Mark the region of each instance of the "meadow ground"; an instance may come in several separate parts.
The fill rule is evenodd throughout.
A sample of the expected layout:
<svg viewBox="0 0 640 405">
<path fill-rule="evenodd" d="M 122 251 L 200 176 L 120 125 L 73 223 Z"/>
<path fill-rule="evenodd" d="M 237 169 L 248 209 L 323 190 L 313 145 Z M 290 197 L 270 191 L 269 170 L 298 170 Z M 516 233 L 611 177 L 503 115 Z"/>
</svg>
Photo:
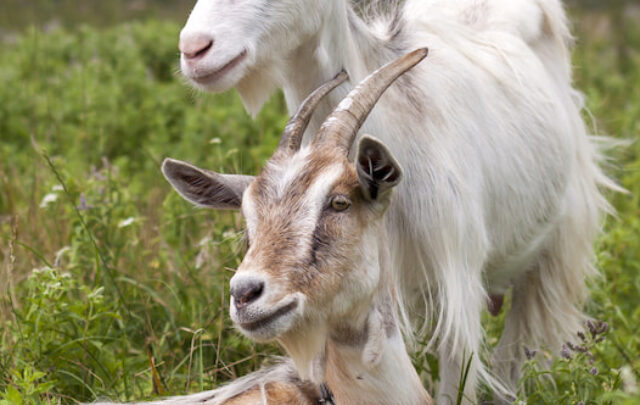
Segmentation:
<svg viewBox="0 0 640 405">
<path fill-rule="evenodd" d="M 199 166 L 228 172 L 257 173 L 275 147 L 286 120 L 285 105 L 277 94 L 255 120 L 246 115 L 235 93 L 211 96 L 195 93 L 178 77 L 176 45 L 180 24 L 160 17 L 98 28 L 82 25 L 50 24 L 41 28 L 15 29 L 15 21 L 0 19 L 0 226 L 0 404 L 52 404 L 91 401 L 98 397 L 129 400 L 205 390 L 257 368 L 267 356 L 279 352 L 276 347 L 253 344 L 234 331 L 228 318 L 227 282 L 243 253 L 242 220 L 238 215 L 195 209 L 173 193 L 158 169 L 165 156 L 191 161 Z M 555 360 L 550 372 L 535 366 L 548 355 L 541 347 L 526 365 L 522 396 L 530 404 L 640 404 L 640 143 L 609 152 L 608 172 L 630 193 L 608 195 L 619 216 L 608 218 L 598 244 L 598 263 L 604 277 L 593 281 L 586 312 L 609 327 L 596 322 L 567 346 L 566 356 Z M 632 7 L 615 13 L 573 11 L 577 39 L 574 60 L 577 87 L 584 91 L 595 132 L 634 141 L 640 132 L 640 12 Z M 425 379 L 438 379 L 437 361 L 426 352 L 413 355 Z M 486 318 L 488 347 L 497 342 L 503 318 Z"/>
</svg>

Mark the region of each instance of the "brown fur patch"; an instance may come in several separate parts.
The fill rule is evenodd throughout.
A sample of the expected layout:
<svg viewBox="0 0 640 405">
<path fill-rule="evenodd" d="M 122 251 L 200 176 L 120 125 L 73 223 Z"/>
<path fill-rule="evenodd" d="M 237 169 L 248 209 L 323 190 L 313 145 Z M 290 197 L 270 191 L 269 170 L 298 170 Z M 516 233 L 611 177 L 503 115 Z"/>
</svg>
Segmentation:
<svg viewBox="0 0 640 405">
<path fill-rule="evenodd" d="M 264 389 L 264 394 L 267 404 L 290 405 L 313 405 L 317 404 L 320 398 L 316 389 L 309 383 L 299 381 L 295 382 L 274 381 L 266 383 Z M 255 386 L 224 403 L 224 405 L 264 405 L 263 394 L 261 386 Z"/>
<path fill-rule="evenodd" d="M 256 386 L 248 390 L 227 401 L 224 405 L 259 405 L 263 404 L 261 391 L 260 387 Z"/>
</svg>

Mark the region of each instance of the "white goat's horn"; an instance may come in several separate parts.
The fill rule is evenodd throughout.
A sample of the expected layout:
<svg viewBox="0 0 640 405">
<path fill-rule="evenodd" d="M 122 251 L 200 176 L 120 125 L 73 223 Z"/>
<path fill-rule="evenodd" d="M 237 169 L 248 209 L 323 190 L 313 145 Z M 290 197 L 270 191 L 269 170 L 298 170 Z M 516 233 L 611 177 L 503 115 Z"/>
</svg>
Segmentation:
<svg viewBox="0 0 640 405">
<path fill-rule="evenodd" d="M 293 151 L 297 151 L 300 147 L 303 135 L 309 123 L 311 117 L 315 109 L 319 103 L 327 94 L 345 81 L 349 77 L 343 70 L 332 79 L 323 84 L 315 90 L 305 99 L 291 118 L 285 128 L 278 145 L 277 150 L 286 149 Z"/>
<path fill-rule="evenodd" d="M 400 76 L 425 58 L 428 53 L 428 48 L 420 48 L 391 62 L 375 71 L 354 88 L 326 120 L 316 138 L 315 142 L 322 142 L 331 141 L 348 154 L 361 126 L 385 90 Z"/>
</svg>

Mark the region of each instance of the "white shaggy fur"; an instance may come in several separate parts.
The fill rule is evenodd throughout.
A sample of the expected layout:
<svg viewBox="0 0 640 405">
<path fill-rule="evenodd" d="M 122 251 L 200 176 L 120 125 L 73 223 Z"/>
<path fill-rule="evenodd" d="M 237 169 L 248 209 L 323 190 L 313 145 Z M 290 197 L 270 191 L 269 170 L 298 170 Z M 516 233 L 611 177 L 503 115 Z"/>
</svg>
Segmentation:
<svg viewBox="0 0 640 405">
<path fill-rule="evenodd" d="M 582 98 L 572 87 L 569 49 L 571 39 L 560 0 L 411 0 L 374 4 L 371 10 L 386 9 L 387 13 L 358 17 L 347 0 L 199 0 L 181 35 L 182 42 L 202 32 L 215 40 L 209 52 L 196 62 L 182 61 L 183 72 L 190 78 L 215 69 L 245 49 L 248 55 L 232 70 L 213 82 L 196 84 L 204 90 L 219 91 L 236 86 L 249 112 L 256 113 L 273 89 L 282 87 L 290 112 L 316 87 L 344 68 L 352 85 L 396 56 L 426 45 L 430 50 L 429 58 L 389 89 L 374 110 L 362 129 L 384 141 L 406 172 L 386 218 L 405 333 L 422 335 L 431 330 L 441 356 L 440 403 L 455 397 L 464 356 L 474 355 L 465 393 L 473 402 L 478 375 L 497 386 L 477 357 L 484 332 L 479 318 L 489 295 L 502 295 L 512 288 L 512 308 L 491 366 L 502 382 L 515 389 L 525 346 L 559 349 L 563 340 L 580 328 L 583 317 L 581 309 L 587 293 L 585 278 L 594 274 L 592 243 L 607 205 L 597 188 L 601 185 L 614 187 L 598 168 L 596 147 L 587 135 L 581 116 Z M 351 86 L 343 84 L 320 105 L 305 135 L 305 144 Z"/>
</svg>

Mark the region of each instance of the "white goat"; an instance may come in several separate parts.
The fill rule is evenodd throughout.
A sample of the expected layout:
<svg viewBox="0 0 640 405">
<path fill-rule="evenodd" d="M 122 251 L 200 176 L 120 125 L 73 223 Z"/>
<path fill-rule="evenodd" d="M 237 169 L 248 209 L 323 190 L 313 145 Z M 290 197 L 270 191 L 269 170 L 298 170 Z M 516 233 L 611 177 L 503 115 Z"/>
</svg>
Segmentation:
<svg viewBox="0 0 640 405">
<path fill-rule="evenodd" d="M 277 151 L 257 178 L 212 173 L 183 162 L 167 159 L 163 165 L 163 173 L 181 195 L 196 204 L 220 209 L 241 208 L 247 222 L 248 252 L 231 281 L 231 317 L 242 332 L 253 339 L 263 341 L 277 339 L 292 357 L 301 375 L 317 384 L 327 383 L 338 405 L 428 405 L 432 402 L 412 364 L 404 344 L 397 316 L 391 256 L 384 215 L 391 201 L 391 190 L 402 180 L 402 170 L 387 148 L 375 138 L 361 137 L 353 164 L 347 158 L 358 129 L 381 94 L 396 78 L 426 56 L 426 50 L 420 49 L 389 64 L 372 75 L 354 90 L 328 119 L 312 145 L 299 149 L 304 129 L 319 100 L 332 88 L 346 79 L 343 73 L 313 93 L 286 127 Z"/>
<path fill-rule="evenodd" d="M 598 184 L 612 186 L 597 166 L 597 150 L 588 138 L 580 113 L 582 99 L 572 87 L 568 45 L 571 39 L 560 0 L 415 0 L 375 2 L 389 11 L 361 19 L 347 0 L 199 0 L 181 34 L 182 71 L 198 88 L 217 92 L 236 86 L 249 112 L 256 113 L 273 89 L 281 87 L 291 112 L 314 87 L 344 69 L 355 84 L 371 71 L 411 49 L 426 46 L 432 51 L 429 60 L 403 77 L 384 95 L 362 128 L 385 143 L 406 171 L 386 218 L 402 322 L 408 335 L 423 335 L 430 327 L 440 354 L 440 398 L 454 397 L 465 356 L 474 354 L 466 394 L 472 399 L 478 374 L 493 382 L 477 358 L 482 339 L 481 311 L 489 300 L 493 312 L 499 310 L 504 295 L 512 287 L 512 307 L 493 359 L 493 369 L 513 390 L 518 379 L 524 346 L 558 349 L 565 338 L 580 328 L 587 276 L 594 274 L 592 245 L 606 202 L 598 191 Z M 343 85 L 320 104 L 302 143 L 308 145 L 325 117 L 347 93 L 349 86 Z M 287 179 L 301 166 L 282 172 Z"/>
</svg>

